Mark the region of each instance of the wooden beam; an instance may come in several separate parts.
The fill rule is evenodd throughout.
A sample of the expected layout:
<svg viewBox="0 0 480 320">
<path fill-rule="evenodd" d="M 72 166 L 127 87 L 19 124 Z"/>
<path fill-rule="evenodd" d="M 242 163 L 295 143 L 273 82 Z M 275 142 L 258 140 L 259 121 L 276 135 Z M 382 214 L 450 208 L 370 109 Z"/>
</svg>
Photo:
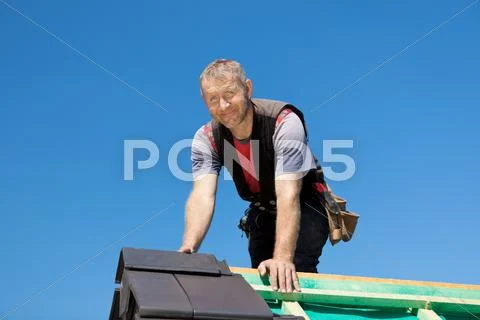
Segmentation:
<svg viewBox="0 0 480 320">
<path fill-rule="evenodd" d="M 281 309 L 282 313 L 286 314 L 287 315 L 301 316 L 302 317 L 306 320 L 310 320 L 309 316 L 307 315 L 299 303 L 295 301 L 282 301 Z"/>
<path fill-rule="evenodd" d="M 407 280 L 397 279 L 381 278 L 357 276 L 349 276 L 330 274 L 307 273 L 297 272 L 298 276 L 303 279 L 322 280 L 330 280 L 353 281 L 357 281 L 369 283 L 404 285 L 424 286 L 442 288 L 453 289 L 480 290 L 480 285 L 462 284 L 439 282 Z M 232 272 L 240 274 L 248 274 L 257 275 L 259 274 L 257 269 L 234 267 L 230 267 Z"/>
<path fill-rule="evenodd" d="M 405 294 L 351 291 L 315 289 L 302 288 L 302 292 L 286 294 L 277 291 L 273 291 L 270 286 L 262 285 L 251 285 L 262 298 L 267 299 L 272 299 L 298 301 L 305 303 L 319 303 L 333 305 L 356 307 L 405 308 L 426 309 L 428 308 L 437 311 L 459 314 L 472 313 L 480 313 L 480 299 L 467 299 L 447 297 L 432 296 Z"/>
<path fill-rule="evenodd" d="M 419 309 L 417 314 L 417 318 L 420 320 L 442 320 L 433 310 L 421 309 Z"/>
</svg>

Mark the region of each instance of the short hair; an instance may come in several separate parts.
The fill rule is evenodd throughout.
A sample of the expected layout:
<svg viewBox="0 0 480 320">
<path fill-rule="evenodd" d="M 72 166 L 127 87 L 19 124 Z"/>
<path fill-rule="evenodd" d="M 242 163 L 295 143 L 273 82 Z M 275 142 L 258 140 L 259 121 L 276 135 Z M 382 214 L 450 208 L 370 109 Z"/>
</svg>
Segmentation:
<svg viewBox="0 0 480 320">
<path fill-rule="evenodd" d="M 233 60 L 227 59 L 216 59 L 207 66 L 203 71 L 200 76 L 200 84 L 201 86 L 204 79 L 230 79 L 232 76 L 237 78 L 239 85 L 243 88 L 245 88 L 245 83 L 247 79 L 246 74 L 243 68 L 239 62 Z"/>
</svg>

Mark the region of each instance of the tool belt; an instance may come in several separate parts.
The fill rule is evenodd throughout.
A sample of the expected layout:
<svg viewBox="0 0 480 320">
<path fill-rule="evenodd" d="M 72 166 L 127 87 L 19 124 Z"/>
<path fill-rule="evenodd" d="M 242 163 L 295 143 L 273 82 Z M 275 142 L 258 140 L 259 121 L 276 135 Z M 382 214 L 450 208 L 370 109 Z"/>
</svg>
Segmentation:
<svg viewBox="0 0 480 320">
<path fill-rule="evenodd" d="M 248 240 L 251 232 L 249 222 L 249 216 L 252 215 L 252 211 L 256 210 L 256 215 L 251 219 L 255 219 L 250 223 L 254 223 L 257 228 L 259 228 L 261 224 L 259 220 L 260 219 L 270 216 L 276 216 L 276 208 L 272 210 L 272 207 L 264 207 L 258 202 L 254 202 L 245 210 L 243 216 L 241 217 L 237 226 L 242 232 L 242 238 L 244 233 Z"/>
<path fill-rule="evenodd" d="M 342 198 L 327 191 L 322 194 L 325 201 L 321 201 L 327 215 L 329 228 L 329 239 L 332 245 L 333 246 L 341 241 L 347 242 L 351 240 L 353 236 L 359 218 L 358 214 L 346 210 L 346 201 Z M 239 222 L 238 227 L 246 236 L 248 240 L 250 233 L 248 222 L 248 216 L 251 212 L 252 208 L 247 208 L 244 213 Z M 267 213 L 274 214 L 269 212 Z"/>
<path fill-rule="evenodd" d="M 346 201 L 342 198 L 334 194 L 329 191 L 325 191 L 323 194 L 325 201 L 321 203 L 323 204 L 328 217 L 329 229 L 329 239 L 332 245 L 333 246 L 341 241 L 347 242 L 351 240 L 353 236 L 359 217 L 359 215 L 355 213 L 347 211 L 346 206 Z"/>
<path fill-rule="evenodd" d="M 346 209 L 346 200 L 332 193 L 324 183 L 320 183 L 317 181 L 324 181 L 323 177 L 323 173 L 321 169 L 315 171 L 316 177 L 312 185 L 313 196 L 319 198 L 321 204 L 324 208 L 327 215 L 329 227 L 329 239 L 332 245 L 333 246 L 341 241 L 347 242 L 352 239 L 359 217 L 359 215 Z M 250 206 L 245 212 L 238 225 L 238 228 L 243 231 L 248 239 L 250 232 L 247 222 L 249 213 L 253 208 L 257 208 L 264 213 L 267 213 L 275 215 L 276 213 L 275 201 L 270 201 L 269 205 L 264 205 L 260 202 L 252 202 Z"/>
<path fill-rule="evenodd" d="M 239 223 L 237 227 L 242 231 L 242 238 L 244 233 L 248 240 L 249 239 L 250 233 L 250 229 L 248 225 L 248 215 L 250 214 L 251 210 L 251 208 L 247 208 L 244 213 L 244 214 L 240 219 Z"/>
</svg>

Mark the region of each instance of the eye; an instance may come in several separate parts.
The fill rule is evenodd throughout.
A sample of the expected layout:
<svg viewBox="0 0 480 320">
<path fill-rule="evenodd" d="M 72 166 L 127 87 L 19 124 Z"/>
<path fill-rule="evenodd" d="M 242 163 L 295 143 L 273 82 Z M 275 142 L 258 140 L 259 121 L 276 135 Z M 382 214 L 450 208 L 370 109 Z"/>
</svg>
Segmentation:
<svg viewBox="0 0 480 320">
<path fill-rule="evenodd" d="M 209 99 L 209 100 L 211 103 L 215 103 L 218 99 L 217 96 L 211 96 Z"/>
</svg>

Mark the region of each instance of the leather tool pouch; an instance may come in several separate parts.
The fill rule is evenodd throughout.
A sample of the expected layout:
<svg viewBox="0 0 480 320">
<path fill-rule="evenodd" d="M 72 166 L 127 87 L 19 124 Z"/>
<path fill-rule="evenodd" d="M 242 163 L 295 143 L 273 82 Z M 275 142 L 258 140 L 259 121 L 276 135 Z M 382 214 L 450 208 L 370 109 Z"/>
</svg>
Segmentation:
<svg viewBox="0 0 480 320">
<path fill-rule="evenodd" d="M 346 200 L 334 194 L 328 190 L 326 184 L 320 182 L 324 181 L 323 169 L 319 168 L 313 172 L 313 188 L 318 192 L 322 199 L 320 201 L 324 207 L 328 217 L 329 229 L 329 238 L 332 245 L 334 245 L 341 241 L 347 242 L 351 240 L 353 236 L 359 217 L 359 215 L 346 209 Z"/>
<path fill-rule="evenodd" d="M 353 236 L 359 217 L 357 213 L 350 212 L 346 210 L 346 200 L 327 191 L 324 194 L 325 200 L 325 208 L 327 213 L 329 225 L 329 238 L 332 246 L 341 241 L 347 242 L 351 240 Z"/>
</svg>

